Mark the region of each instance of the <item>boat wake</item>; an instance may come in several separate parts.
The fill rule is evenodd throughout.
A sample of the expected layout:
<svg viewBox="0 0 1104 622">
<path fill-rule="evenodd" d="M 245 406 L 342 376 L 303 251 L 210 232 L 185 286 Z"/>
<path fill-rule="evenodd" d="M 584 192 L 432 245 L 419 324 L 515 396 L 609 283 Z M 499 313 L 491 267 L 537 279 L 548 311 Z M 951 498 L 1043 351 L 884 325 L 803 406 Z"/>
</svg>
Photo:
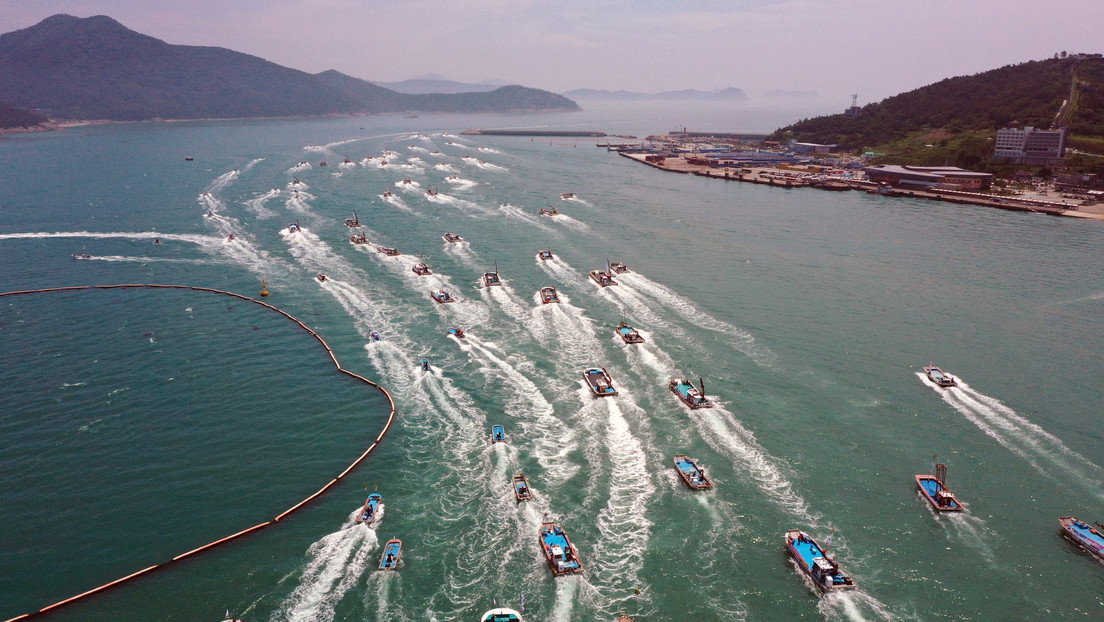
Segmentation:
<svg viewBox="0 0 1104 622">
<path fill-rule="evenodd" d="M 267 219 L 276 216 L 276 213 L 265 207 L 265 203 L 281 194 L 281 190 L 275 188 L 262 195 L 247 200 L 243 202 L 247 209 L 253 213 L 259 219 Z"/>
<path fill-rule="evenodd" d="M 924 372 L 916 372 L 922 382 L 940 393 L 942 399 L 987 435 L 1026 461 L 1041 474 L 1058 480 L 1060 475 L 1074 476 L 1078 483 L 1104 500 L 1104 470 L 1067 446 L 1057 437 L 1021 415 L 998 400 L 976 391 L 959 378 L 957 387 L 941 388 L 929 379 Z"/>
<path fill-rule="evenodd" d="M 525 323 L 529 317 L 529 311 L 522 301 L 507 283 L 503 282 L 501 285 L 490 287 L 480 287 L 479 292 L 484 301 L 488 301 L 492 300 L 508 315 L 517 322 L 521 324 Z"/>
<path fill-rule="evenodd" d="M 885 604 L 861 590 L 858 590 L 826 594 L 819 600 L 818 611 L 827 619 L 843 619 L 855 621 L 867 621 L 873 619 L 890 621 L 895 618 Z"/>
<path fill-rule="evenodd" d="M 498 209 L 499 213 L 510 218 L 516 219 L 538 228 L 546 232 L 551 231 L 535 214 L 524 210 L 516 206 L 506 203 L 500 205 Z"/>
<path fill-rule="evenodd" d="M 205 191 L 212 194 L 221 190 L 230 185 L 233 181 L 239 177 L 240 173 L 237 169 L 235 169 L 217 177 L 208 187 Z"/>
</svg>

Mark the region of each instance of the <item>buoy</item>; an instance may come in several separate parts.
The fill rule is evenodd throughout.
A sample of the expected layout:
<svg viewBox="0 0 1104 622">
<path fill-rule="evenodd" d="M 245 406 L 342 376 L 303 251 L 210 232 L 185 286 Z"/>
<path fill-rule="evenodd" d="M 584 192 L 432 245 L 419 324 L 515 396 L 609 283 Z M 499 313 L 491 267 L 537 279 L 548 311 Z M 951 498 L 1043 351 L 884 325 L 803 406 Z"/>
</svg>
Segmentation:
<svg viewBox="0 0 1104 622">
<path fill-rule="evenodd" d="M 267 282 L 266 280 L 262 280 L 262 285 L 261 296 L 264 297 L 269 295 L 269 293 L 267 289 Z"/>
</svg>

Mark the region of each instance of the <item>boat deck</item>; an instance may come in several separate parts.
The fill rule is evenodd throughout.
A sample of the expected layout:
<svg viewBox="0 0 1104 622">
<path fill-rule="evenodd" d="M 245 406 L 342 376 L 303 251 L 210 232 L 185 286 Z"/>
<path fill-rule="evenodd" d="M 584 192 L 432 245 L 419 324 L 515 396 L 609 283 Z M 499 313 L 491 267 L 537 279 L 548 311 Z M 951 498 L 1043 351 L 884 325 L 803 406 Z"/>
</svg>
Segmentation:
<svg viewBox="0 0 1104 622">
<path fill-rule="evenodd" d="M 1073 517 L 1063 517 L 1060 521 L 1060 523 L 1068 534 L 1084 547 L 1100 557 L 1104 557 L 1104 534 L 1101 534 L 1099 530 Z"/>
<path fill-rule="evenodd" d="M 940 510 L 952 511 L 961 510 L 963 506 L 960 505 L 955 499 L 951 498 L 949 506 L 938 506 L 934 501 L 938 492 L 944 488 L 934 477 L 928 476 L 917 476 L 917 482 L 929 499 L 929 503 Z"/>
</svg>

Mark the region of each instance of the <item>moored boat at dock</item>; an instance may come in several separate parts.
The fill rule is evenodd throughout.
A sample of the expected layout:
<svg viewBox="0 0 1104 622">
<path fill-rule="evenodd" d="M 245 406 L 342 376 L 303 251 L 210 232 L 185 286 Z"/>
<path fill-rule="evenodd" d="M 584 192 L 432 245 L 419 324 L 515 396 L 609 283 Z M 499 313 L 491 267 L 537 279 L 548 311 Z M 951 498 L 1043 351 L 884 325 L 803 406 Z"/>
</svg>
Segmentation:
<svg viewBox="0 0 1104 622">
<path fill-rule="evenodd" d="M 1060 517 L 1059 522 L 1065 537 L 1092 554 L 1104 561 L 1104 535 L 1097 529 L 1072 516 Z"/>
<path fill-rule="evenodd" d="M 612 386 L 612 377 L 602 366 L 601 368 L 588 368 L 583 373 L 583 377 L 594 394 L 599 397 L 612 396 L 617 394 L 617 390 Z"/>
<path fill-rule="evenodd" d="M 712 483 L 705 475 L 704 469 L 700 468 L 695 460 L 685 455 L 679 454 L 674 456 L 674 463 L 679 474 L 688 487 L 694 490 L 706 489 L 714 487 Z"/>
<path fill-rule="evenodd" d="M 616 328 L 617 335 L 621 337 L 624 342 L 631 344 L 643 343 L 645 340 L 634 327 L 630 325 L 623 319 Z"/>
<path fill-rule="evenodd" d="M 590 278 L 596 282 L 599 286 L 604 287 L 618 285 L 617 281 L 614 281 L 611 275 L 604 271 L 598 269 L 590 271 Z"/>
<path fill-rule="evenodd" d="M 451 243 L 458 243 L 464 240 L 457 234 L 449 232 L 446 232 L 442 237 L 446 242 Z"/>
<path fill-rule="evenodd" d="M 432 272 L 428 265 L 424 263 L 417 263 L 412 267 L 412 271 L 419 276 L 423 276 L 432 274 Z"/>
<path fill-rule="evenodd" d="M 398 539 L 391 539 L 385 545 L 379 568 L 381 570 L 392 570 L 396 569 L 401 553 L 402 542 Z"/>
<path fill-rule="evenodd" d="M 382 496 L 376 492 L 369 495 L 357 520 L 358 523 L 371 523 L 376 517 L 380 504 L 382 504 Z"/>
<path fill-rule="evenodd" d="M 430 294 L 435 301 L 439 303 L 450 303 L 455 302 L 455 298 L 452 297 L 450 293 L 445 290 L 432 290 Z"/>
<path fill-rule="evenodd" d="M 806 574 L 821 593 L 856 588 L 853 580 L 839 571 L 838 564 L 828 556 L 824 550 L 814 539 L 804 532 L 794 529 L 786 532 L 785 537 L 788 552 L 802 572 Z"/>
<path fill-rule="evenodd" d="M 513 476 L 512 483 L 513 490 L 516 498 L 519 501 L 527 500 L 532 498 L 532 492 L 529 486 L 526 478 L 524 474 L 518 473 Z"/>
<path fill-rule="evenodd" d="M 705 393 L 703 380 L 699 378 L 701 384 L 700 389 L 694 385 L 689 378 L 672 378 L 669 383 L 669 388 L 680 400 L 691 409 L 710 408 L 714 406 L 713 402 L 709 400 Z"/>
<path fill-rule="evenodd" d="M 939 512 L 954 511 L 960 511 L 964 508 L 957 500 L 954 494 L 946 485 L 946 466 L 941 463 L 935 466 L 935 475 L 927 474 L 919 474 L 915 476 L 919 489 L 934 510 Z"/>
<path fill-rule="evenodd" d="M 560 303 L 557 292 L 553 286 L 547 286 L 541 288 L 540 292 L 541 298 L 543 304 Z"/>
<path fill-rule="evenodd" d="M 504 426 L 497 424 L 492 426 L 491 438 L 493 443 L 505 442 Z"/>
<path fill-rule="evenodd" d="M 539 534 L 539 540 L 549 566 L 554 575 L 560 575 L 580 572 L 582 567 L 577 555 L 577 552 L 566 533 L 560 525 L 554 522 L 543 522 Z"/>
<path fill-rule="evenodd" d="M 924 370 L 930 380 L 941 387 L 950 387 L 957 386 L 958 383 L 956 378 L 946 373 L 932 363 L 929 363 L 929 365 L 924 367 Z"/>
</svg>

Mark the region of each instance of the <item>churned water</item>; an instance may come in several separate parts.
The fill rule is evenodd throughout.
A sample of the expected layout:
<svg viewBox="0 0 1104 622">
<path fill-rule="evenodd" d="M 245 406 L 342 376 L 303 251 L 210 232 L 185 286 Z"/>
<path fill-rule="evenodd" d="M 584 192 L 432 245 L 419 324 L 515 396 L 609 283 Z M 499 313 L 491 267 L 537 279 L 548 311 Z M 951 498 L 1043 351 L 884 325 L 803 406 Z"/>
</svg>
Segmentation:
<svg viewBox="0 0 1104 622">
<path fill-rule="evenodd" d="M 226 610 L 247 620 L 474 620 L 496 602 L 524 608 L 527 620 L 613 620 L 622 610 L 643 620 L 934 619 L 1074 618 L 1104 615 L 1104 567 L 1060 538 L 1058 516 L 1104 521 L 1104 437 L 1100 434 L 1104 338 L 1104 224 L 861 194 L 770 188 L 662 173 L 593 147 L 594 140 L 460 136 L 467 126 L 547 125 L 638 132 L 670 129 L 593 115 L 536 117 L 430 117 L 98 126 L 0 142 L 0 290 L 125 283 L 192 284 L 256 296 L 266 279 L 273 303 L 319 332 L 345 367 L 387 386 L 398 405 L 398 422 L 374 454 L 336 487 L 280 524 L 58 611 L 58 620 L 219 620 Z M 201 291 L 81 290 L 0 299 L 0 499 L 0 619 L 29 612 L 270 519 L 332 480 L 376 438 L 390 409 L 383 396 L 336 372 L 322 345 L 288 320 L 257 305 Z M 798 527 L 823 540 L 860 590 L 819 599 L 784 555 L 783 532 Z M 553 579 L 543 562 L 536 533 L 546 516 L 563 524 L 578 548 L 585 573 Z M 936 517 L 918 497 L 913 475 L 928 472 L 935 455 L 968 512 Z M 718 408 L 689 412 L 666 389 L 670 376 L 701 377 Z M 717 486 L 705 495 L 685 489 L 671 465 L 676 452 L 699 458 Z M 580 373 L 592 365 L 608 368 L 620 393 L 613 399 L 591 399 Z M 586 276 L 611 259 L 630 266 L 615 288 L 600 289 Z M 398 572 L 376 572 L 383 541 L 398 537 L 405 543 Z M 371 490 L 383 494 L 385 510 L 372 526 L 355 524 L 356 512 Z M 921 372 L 930 360 L 963 380 L 957 389 L 937 389 Z M 623 345 L 612 329 L 624 316 L 647 337 L 643 345 Z M 526 473 L 536 497 L 518 505 L 509 486 L 514 472 Z M 485 290 L 479 280 L 497 262 L 504 286 Z M 555 285 L 563 304 L 542 306 L 537 291 Z M 504 424 L 509 443 L 490 445 L 490 425 Z M 428 294 L 447 288 L 459 301 L 437 306 Z M 423 260 L 434 275 L 419 277 L 410 268 Z M 403 255 L 387 258 L 375 246 L 397 247 Z M 445 244 L 444 232 L 460 233 L 465 243 Z M 364 228 L 344 226 L 355 210 Z M 361 231 L 372 244 L 349 243 Z"/>
</svg>

